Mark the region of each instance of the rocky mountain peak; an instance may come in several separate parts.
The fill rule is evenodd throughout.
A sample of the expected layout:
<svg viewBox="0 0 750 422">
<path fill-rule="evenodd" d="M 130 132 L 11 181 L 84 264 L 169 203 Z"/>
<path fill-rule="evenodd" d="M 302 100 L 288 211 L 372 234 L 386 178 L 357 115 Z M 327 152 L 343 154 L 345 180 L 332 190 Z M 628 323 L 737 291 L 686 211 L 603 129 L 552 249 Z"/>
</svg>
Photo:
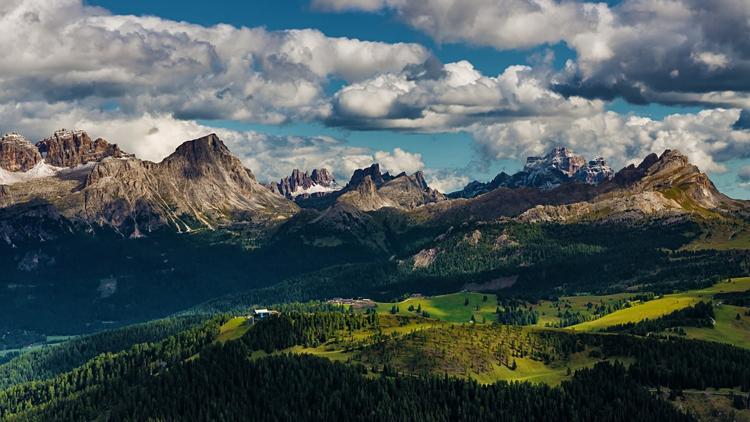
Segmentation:
<svg viewBox="0 0 750 422">
<path fill-rule="evenodd" d="M 414 178 L 418 185 L 424 190 L 428 190 L 430 188 L 429 187 L 424 177 L 424 173 L 420 170 L 421 171 L 417 171 L 414 175 Z"/>
<path fill-rule="evenodd" d="M 577 155 L 569 148 L 562 146 L 557 146 L 543 156 L 534 156 L 528 157 L 522 170 L 512 175 L 501 172 L 492 181 L 484 183 L 476 181 L 469 183 L 463 190 L 452 193 L 448 197 L 457 198 L 471 198 L 502 187 L 514 189 L 521 188 L 536 188 L 546 191 L 554 189 L 563 184 L 573 181 L 594 185 L 598 185 L 614 178 L 614 172 L 604 159 L 600 157 L 587 161 L 583 156 Z"/>
<path fill-rule="evenodd" d="M 660 173 L 668 173 L 685 169 L 693 173 L 699 173 L 698 168 L 690 164 L 688 157 L 677 150 L 665 150 L 660 156 L 654 153 L 647 155 L 638 166 L 631 164 L 615 174 L 613 181 L 620 186 L 626 186 L 635 184 L 649 175 L 656 175 Z"/>
<path fill-rule="evenodd" d="M 285 177 L 276 183 L 271 183 L 268 187 L 273 191 L 290 199 L 315 197 L 324 195 L 335 191 L 340 188 L 336 181 L 329 171 L 323 167 L 319 169 L 314 169 L 311 173 L 303 172 L 298 169 L 294 169 L 290 176 Z"/>
<path fill-rule="evenodd" d="M 584 157 L 574 154 L 573 151 L 563 146 L 557 146 L 545 155 L 541 157 L 536 156 L 528 157 L 523 171 L 533 174 L 540 171 L 548 171 L 552 169 L 556 170 L 569 177 L 573 175 L 582 167 L 587 163 Z"/>
<path fill-rule="evenodd" d="M 292 202 L 273 194 L 255 180 L 252 174 L 214 133 L 182 144 L 169 156 L 159 163 L 153 163 L 136 159 L 120 160 L 105 160 L 97 164 L 91 172 L 85 185 L 84 194 L 87 218 L 96 220 L 132 231 L 137 228 L 150 230 L 163 224 L 171 224 L 181 231 L 189 231 L 200 226 L 212 228 L 217 225 L 247 218 L 257 219 L 293 214 L 298 209 Z"/>
<path fill-rule="evenodd" d="M 73 167 L 90 162 L 100 161 L 107 157 L 123 158 L 130 155 L 125 153 L 115 144 L 111 144 L 101 138 L 92 140 L 85 131 L 61 129 L 57 131 L 51 136 L 37 143 L 36 147 L 46 163 L 52 166 L 59 167 Z"/>
<path fill-rule="evenodd" d="M 613 178 L 615 173 L 613 169 L 608 165 L 605 159 L 601 157 L 597 157 L 580 168 L 574 175 L 575 178 L 581 182 L 593 185 L 598 185 Z"/>
<path fill-rule="evenodd" d="M 335 179 L 329 171 L 325 168 L 316 169 L 312 170 L 310 177 L 312 181 L 317 184 L 325 186 L 329 186 L 336 183 Z"/>
<path fill-rule="evenodd" d="M 214 132 L 210 134 L 193 140 L 187 141 L 178 146 L 174 152 L 169 157 L 184 157 L 190 161 L 194 161 L 210 157 L 216 154 L 221 155 L 231 155 L 230 151 Z"/>
<path fill-rule="evenodd" d="M 42 159 L 38 149 L 33 144 L 20 134 L 16 133 L 9 133 L 0 138 L 0 168 L 12 172 L 27 172 L 37 165 Z"/>
<path fill-rule="evenodd" d="M 388 181 L 394 179 L 388 172 L 384 173 L 381 173 L 380 166 L 378 163 L 375 163 L 370 166 L 366 168 L 362 169 L 357 169 L 353 174 L 347 186 L 348 187 L 355 187 L 360 184 L 365 177 L 369 175 L 372 181 L 377 187 Z"/>
</svg>

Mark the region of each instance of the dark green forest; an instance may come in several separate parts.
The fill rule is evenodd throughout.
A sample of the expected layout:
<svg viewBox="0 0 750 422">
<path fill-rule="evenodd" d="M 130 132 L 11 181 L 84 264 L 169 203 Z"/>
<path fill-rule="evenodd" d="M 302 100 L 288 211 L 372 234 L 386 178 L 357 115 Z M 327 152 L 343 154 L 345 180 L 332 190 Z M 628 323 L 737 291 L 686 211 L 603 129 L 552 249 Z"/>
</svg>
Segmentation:
<svg viewBox="0 0 750 422">
<path fill-rule="evenodd" d="M 190 320 L 165 322 L 160 326 L 143 326 L 111 336 L 100 335 L 87 338 L 90 349 L 111 350 L 124 346 L 117 336 L 145 339 L 120 351 L 106 351 L 71 370 L 67 362 L 48 357 L 47 368 L 33 382 L 20 378 L 0 392 L 0 418 L 7 420 L 70 421 L 102 419 L 116 421 L 167 420 L 348 420 L 355 416 L 363 420 L 638 420 L 693 420 L 650 392 L 648 387 L 667 387 L 678 389 L 717 387 L 740 387 L 746 392 L 750 387 L 750 351 L 716 343 L 676 339 L 645 338 L 627 335 L 581 334 L 551 330 L 540 330 L 538 339 L 519 343 L 553 348 L 552 352 L 565 355 L 588 348 L 608 361 L 580 371 L 559 387 L 504 382 L 483 386 L 471 381 L 440 376 L 413 377 L 386 367 L 367 367 L 355 362 L 347 365 L 309 356 L 283 355 L 251 359 L 256 351 L 273 352 L 295 345 L 318 345 L 335 336 L 361 329 L 379 329 L 378 315 L 371 313 L 352 313 L 342 310 L 311 313 L 292 311 L 260 321 L 238 340 L 221 343 L 215 341 L 226 317 L 218 316 L 202 323 Z M 516 344 L 510 335 L 521 327 L 498 326 L 498 335 Z M 161 340 L 149 341 L 145 338 L 162 336 L 183 323 L 186 328 Z M 6 364 L 23 369 L 24 355 Z M 620 358 L 635 359 L 627 367 L 619 363 Z"/>
</svg>

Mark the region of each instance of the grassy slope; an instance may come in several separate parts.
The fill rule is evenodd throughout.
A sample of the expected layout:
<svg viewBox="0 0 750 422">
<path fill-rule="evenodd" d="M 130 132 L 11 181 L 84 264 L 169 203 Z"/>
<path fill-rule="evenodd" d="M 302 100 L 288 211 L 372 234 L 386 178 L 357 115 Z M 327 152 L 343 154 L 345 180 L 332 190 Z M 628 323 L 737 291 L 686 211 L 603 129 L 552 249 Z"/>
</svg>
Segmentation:
<svg viewBox="0 0 750 422">
<path fill-rule="evenodd" d="M 406 323 L 402 317 L 400 321 L 385 310 L 379 323 L 383 334 L 396 338 L 403 355 L 391 357 L 405 365 L 414 360 L 419 361 L 426 359 L 437 365 L 437 369 L 430 371 L 436 374 L 446 374 L 473 379 L 480 383 L 489 384 L 502 380 L 511 381 L 525 381 L 558 385 L 562 380 L 569 379 L 568 368 L 572 371 L 585 367 L 591 367 L 601 360 L 589 356 L 589 350 L 574 354 L 564 361 L 554 361 L 548 364 L 528 358 L 515 358 L 517 368 L 513 370 L 498 364 L 489 345 L 496 340 L 493 329 L 488 325 L 475 325 L 438 321 L 411 316 Z M 356 352 L 345 350 L 347 340 L 362 340 L 373 335 L 373 331 L 367 330 L 353 333 L 352 337 L 343 334 L 341 343 L 334 340 L 317 347 L 296 346 L 277 353 L 305 353 L 342 362 L 361 362 Z M 456 294 L 461 297 L 460 307 L 456 306 L 457 301 L 451 298 L 440 297 L 438 303 L 428 303 L 437 309 L 446 310 L 445 306 L 451 305 L 464 315 L 463 294 Z M 428 334 L 425 344 L 416 344 L 400 339 L 403 335 L 422 330 Z M 438 350 L 443 350 L 448 353 L 439 358 L 432 353 Z M 473 296 L 482 301 L 482 295 Z M 528 326 L 525 330 L 535 330 Z M 427 303 L 420 302 L 425 307 Z"/>
<path fill-rule="evenodd" d="M 399 315 L 412 315 L 416 313 L 407 311 L 410 305 L 416 309 L 418 305 L 422 305 L 422 310 L 428 312 L 432 318 L 455 323 L 469 322 L 473 314 L 476 322 L 480 323 L 485 319 L 487 323 L 496 321 L 497 297 L 492 294 L 487 294 L 464 292 L 437 296 L 410 298 L 400 302 L 377 303 L 377 311 L 384 314 L 389 313 L 393 306 L 397 305 L 399 309 Z M 572 312 L 580 312 L 584 315 L 593 318 L 593 314 L 586 305 L 590 302 L 597 306 L 601 301 L 606 305 L 631 297 L 634 294 L 624 293 L 601 296 L 586 295 L 578 296 L 563 296 L 557 302 L 547 301 L 542 301 L 531 306 L 539 313 L 538 326 L 542 327 L 559 322 L 558 312 L 568 309 Z M 464 306 L 466 297 L 469 299 L 469 306 Z M 482 300 L 487 295 L 487 301 Z M 479 311 L 475 310 L 479 304 Z"/>
<path fill-rule="evenodd" d="M 677 310 L 693 305 L 698 302 L 711 300 L 715 293 L 750 291 L 750 277 L 734 279 L 730 282 L 723 282 L 707 288 L 672 294 L 640 304 L 632 301 L 633 306 L 616 311 L 601 318 L 582 323 L 568 328 L 577 331 L 596 331 L 614 325 L 658 318 Z M 377 312 L 384 314 L 389 313 L 393 305 L 399 306 L 399 315 L 416 315 L 408 310 L 411 304 L 416 309 L 419 304 L 433 318 L 453 323 L 466 323 L 473 315 L 479 324 L 485 319 L 488 323 L 495 321 L 496 295 L 463 292 L 439 296 L 410 298 L 398 303 L 378 303 Z M 716 328 L 687 328 L 688 338 L 694 338 L 733 344 L 750 349 L 750 318 L 744 315 L 746 309 L 723 305 L 716 308 Z M 604 305 L 632 297 L 629 292 L 604 296 L 562 296 L 558 302 L 543 301 L 533 306 L 539 314 L 539 326 L 558 322 L 557 313 L 566 309 L 593 317 L 586 305 L 590 302 L 596 305 L 604 301 Z M 741 322 L 734 319 L 737 313 L 741 313 Z M 469 298 L 469 306 L 464 306 L 465 298 Z M 483 296 L 487 296 L 487 301 L 483 301 Z M 475 305 L 479 305 L 478 312 Z"/>
<path fill-rule="evenodd" d="M 568 328 L 578 331 L 596 331 L 610 326 L 632 322 L 637 322 L 646 319 L 655 319 L 680 309 L 691 306 L 701 300 L 701 298 L 688 293 L 681 293 L 679 294 L 667 295 L 662 298 L 649 301 L 645 303 L 628 308 L 622 309 L 595 320 L 589 321 Z"/>
<path fill-rule="evenodd" d="M 559 301 L 555 302 L 549 301 L 541 301 L 532 307 L 539 313 L 539 321 L 537 325 L 542 326 L 558 323 L 561 319 L 557 317 L 558 312 L 568 309 L 572 312 L 579 312 L 583 315 L 592 318 L 595 316 L 588 308 L 586 304 L 590 303 L 597 305 L 604 301 L 605 306 L 613 303 L 619 300 L 626 300 L 634 295 L 626 292 L 617 294 L 598 296 L 592 295 L 570 296 L 561 297 Z"/>
<path fill-rule="evenodd" d="M 750 349 L 750 316 L 744 315 L 748 308 L 744 308 L 727 305 L 720 305 L 715 308 L 716 320 L 716 325 L 712 328 L 685 327 L 689 338 L 733 344 L 737 346 Z M 741 320 L 736 320 L 736 314 L 741 314 Z"/>
<path fill-rule="evenodd" d="M 743 249 L 750 249 L 750 227 L 746 224 L 740 221 L 730 221 L 712 220 L 710 224 L 709 228 L 705 229 L 703 234 L 698 238 L 683 247 L 686 250 L 700 250 L 707 249 L 720 250 Z"/>
<path fill-rule="evenodd" d="M 609 326 L 631 322 L 637 322 L 647 318 L 654 319 L 680 309 L 690 306 L 699 301 L 712 300 L 714 293 L 739 292 L 750 290 L 750 277 L 735 279 L 731 281 L 719 283 L 708 288 L 667 295 L 660 299 L 656 299 L 637 306 L 620 310 L 596 320 L 579 324 L 569 328 L 580 331 L 595 331 Z M 750 323 L 744 317 L 739 323 L 733 319 L 738 312 L 744 315 L 744 308 L 740 308 L 723 305 L 716 308 L 717 315 L 715 328 L 690 328 L 686 329 L 689 338 L 695 338 L 716 341 L 733 344 L 744 347 L 750 347 Z"/>
<path fill-rule="evenodd" d="M 251 325 L 245 317 L 236 317 L 231 319 L 221 326 L 219 335 L 216 340 L 224 344 L 224 342 L 238 339 L 244 335 L 250 329 Z"/>
<path fill-rule="evenodd" d="M 474 315 L 477 322 L 481 322 L 484 317 L 489 322 L 495 320 L 495 313 L 497 305 L 497 300 L 495 295 L 491 294 L 484 295 L 479 293 L 458 293 L 438 296 L 409 298 L 401 302 L 395 303 L 377 303 L 377 311 L 380 313 L 389 313 L 393 305 L 398 305 L 400 315 L 415 315 L 407 310 L 411 304 L 416 309 L 420 304 L 423 311 L 428 312 L 432 318 L 439 319 L 444 321 L 458 323 L 469 322 L 472 315 Z M 470 303 L 465 307 L 465 302 L 468 297 Z M 480 308 L 477 312 L 476 308 L 477 304 Z M 486 295 L 487 301 L 483 300 Z"/>
</svg>

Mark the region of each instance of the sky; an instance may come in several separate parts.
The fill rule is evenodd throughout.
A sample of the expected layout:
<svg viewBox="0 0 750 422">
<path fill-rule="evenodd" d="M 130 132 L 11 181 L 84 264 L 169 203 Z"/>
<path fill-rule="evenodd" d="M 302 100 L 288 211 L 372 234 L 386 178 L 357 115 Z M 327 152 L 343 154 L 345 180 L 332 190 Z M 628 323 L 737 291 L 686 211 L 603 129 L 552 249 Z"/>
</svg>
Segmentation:
<svg viewBox="0 0 750 422">
<path fill-rule="evenodd" d="M 262 181 L 276 180 L 296 169 L 328 168 L 341 180 L 347 180 L 353 170 L 377 162 L 391 172 L 424 170 L 428 183 L 442 191 L 455 191 L 472 180 L 491 180 L 499 171 L 517 171 L 528 155 L 539 155 L 562 144 L 589 158 L 602 156 L 615 168 L 638 162 L 649 153 L 678 148 L 713 179 L 719 189 L 733 197 L 750 198 L 750 111 L 750 40 L 750 3 L 745 0 L 629 0 L 602 2 L 542 0 L 223 0 L 204 1 L 126 0 L 3 0 L 0 13 L 0 132 L 17 131 L 36 141 L 63 127 L 87 130 L 91 136 L 105 138 L 147 160 L 160 161 L 184 141 L 215 131 Z"/>
</svg>

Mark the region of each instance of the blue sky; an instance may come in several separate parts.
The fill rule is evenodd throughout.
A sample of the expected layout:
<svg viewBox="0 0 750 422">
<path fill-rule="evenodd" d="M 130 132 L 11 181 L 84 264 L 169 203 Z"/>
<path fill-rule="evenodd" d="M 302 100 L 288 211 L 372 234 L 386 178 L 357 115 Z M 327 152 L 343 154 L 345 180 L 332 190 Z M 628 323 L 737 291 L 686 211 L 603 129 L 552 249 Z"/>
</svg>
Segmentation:
<svg viewBox="0 0 750 422">
<path fill-rule="evenodd" d="M 235 0 L 216 0 L 209 2 L 194 0 L 183 0 L 177 8 L 171 1 L 137 0 L 89 0 L 89 4 L 103 7 L 117 14 L 151 15 L 210 26 L 222 23 L 251 27 L 262 26 L 275 30 L 315 28 L 330 36 L 356 38 L 364 40 L 390 42 L 413 42 L 427 46 L 444 62 L 467 60 L 485 74 L 496 75 L 510 65 L 526 64 L 534 54 L 552 50 L 555 54 L 555 65 L 560 68 L 567 59 L 575 57 L 575 53 L 561 44 L 521 50 L 499 51 L 489 47 L 452 43 L 437 44 L 430 38 L 384 14 L 370 14 L 355 12 L 336 14 L 315 10 L 307 0 L 286 0 L 282 1 L 264 0 L 243 1 Z M 396 147 L 419 152 L 428 166 L 443 168 L 467 168 L 476 157 L 470 134 L 462 132 L 446 134 L 436 133 L 427 134 L 392 131 L 357 131 L 326 127 L 322 124 L 302 122 L 282 125 L 267 125 L 228 121 L 206 121 L 205 124 L 239 130 L 254 130 L 279 135 L 329 135 L 345 140 L 356 146 L 369 146 L 382 149 L 392 149 Z M 471 167 L 471 178 L 490 179 L 500 171 L 515 171 L 520 169 L 521 162 L 509 159 L 499 161 L 486 168 Z M 675 108 L 656 105 L 641 108 L 640 113 L 662 117 Z M 629 105 L 623 103 L 616 106 L 618 110 L 627 110 Z M 332 81 L 331 86 L 337 86 L 337 81 Z"/>
<path fill-rule="evenodd" d="M 601 154 L 618 167 L 667 148 L 679 148 L 708 173 L 723 191 L 735 197 L 750 197 L 738 178 L 750 155 L 750 128 L 735 125 L 742 109 L 750 108 L 750 66 L 745 39 L 750 38 L 750 7 L 738 7 L 730 0 L 717 0 L 698 13 L 694 0 L 674 0 L 672 9 L 630 0 L 604 2 L 515 0 L 423 0 L 417 3 L 403 0 L 184 0 L 180 2 L 153 0 L 29 0 L 10 7 L 27 20 L 22 32 L 5 22 L 7 50 L 30 53 L 7 59 L 11 73 L 5 96 L 17 106 L 0 110 L 0 130 L 27 130 L 32 138 L 57 125 L 79 125 L 120 142 L 144 158 L 156 160 L 172 150 L 177 139 L 216 129 L 260 177 L 273 179 L 297 166 L 328 165 L 342 177 L 354 167 L 380 156 L 394 171 L 424 169 L 430 182 L 450 189 L 472 179 L 489 180 L 498 172 L 518 170 L 526 157 L 562 143 L 589 157 Z M 49 61 L 49 45 L 55 45 L 61 59 Z M 218 24 L 233 25 L 230 37 Z M 285 32 L 291 29 L 311 29 L 316 31 Z M 252 35 L 236 28 L 252 28 Z"/>
</svg>

